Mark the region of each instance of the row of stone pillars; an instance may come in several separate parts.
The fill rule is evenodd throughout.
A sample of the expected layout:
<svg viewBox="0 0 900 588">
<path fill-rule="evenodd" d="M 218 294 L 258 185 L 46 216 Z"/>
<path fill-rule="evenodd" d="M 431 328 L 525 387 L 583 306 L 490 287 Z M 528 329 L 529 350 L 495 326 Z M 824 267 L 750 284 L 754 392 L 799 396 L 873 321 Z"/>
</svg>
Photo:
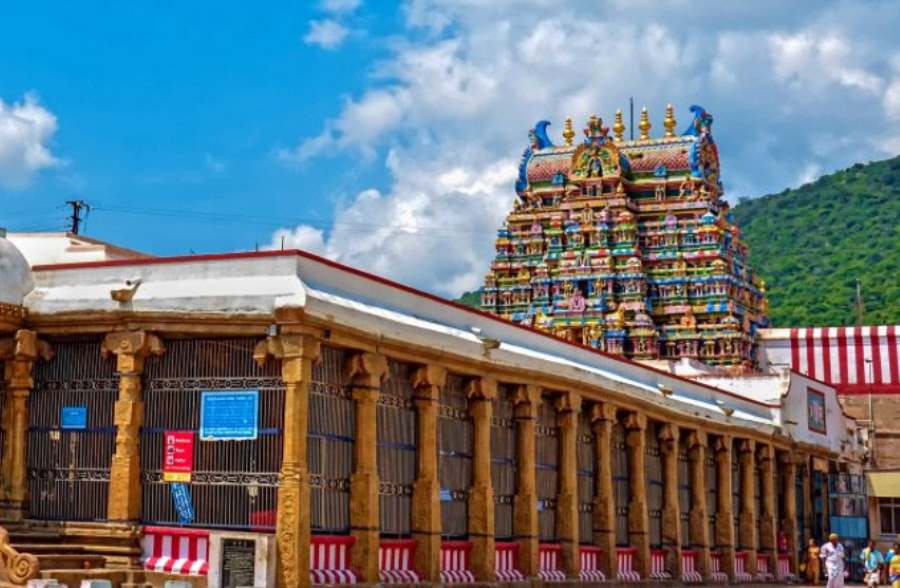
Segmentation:
<svg viewBox="0 0 900 588">
<path fill-rule="evenodd" d="M 282 335 L 262 341 L 253 354 L 257 362 L 279 359 L 285 386 L 284 443 L 278 502 L 277 531 L 279 585 L 304 586 L 309 585 L 310 495 L 307 449 L 309 393 L 313 365 L 319 356 L 320 342 L 310 335 Z M 580 562 L 578 553 L 577 432 L 583 398 L 575 391 L 543 391 L 535 385 L 515 385 L 513 397 L 516 422 L 517 485 L 513 508 L 514 534 L 519 544 L 519 568 L 530 577 L 538 572 L 538 530 L 535 455 L 535 423 L 543 392 L 555 396 L 560 436 L 557 537 L 562 549 L 562 569 L 577 579 Z M 669 572 L 681 576 L 680 511 L 678 496 L 678 451 L 682 442 L 689 452 L 691 544 L 700 552 L 701 573 L 708 576 L 710 544 L 723 551 L 723 571 L 732 575 L 735 546 L 731 484 L 732 436 L 716 435 L 712 448 L 717 464 L 718 498 L 715 537 L 708 537 L 704 460 L 710 447 L 705 431 L 665 424 L 659 428 L 664 478 L 663 541 L 670 551 Z M 637 548 L 636 570 L 646 579 L 650 570 L 650 545 L 645 466 L 647 416 L 610 403 L 591 401 L 589 407 L 597 459 L 593 519 L 594 543 L 602 549 L 604 571 L 613 578 L 617 567 L 615 535 L 616 522 L 611 459 L 614 423 L 623 419 L 629 456 L 628 536 L 631 546 Z M 376 412 L 381 386 L 388 371 L 387 358 L 376 353 L 351 353 L 345 367 L 355 405 L 354 470 L 350 482 L 351 529 L 354 536 L 353 567 L 361 572 L 363 581 L 374 582 L 378 580 L 379 517 Z M 110 475 L 108 518 L 112 521 L 138 521 L 141 502 L 139 435 L 144 415 L 141 380 L 145 359 L 165 352 L 160 338 L 146 331 L 128 331 L 107 334 L 102 350 L 116 356 L 120 382 L 115 408 L 116 444 Z M 446 368 L 435 364 L 420 365 L 411 376 L 417 415 L 417 465 L 412 500 L 412 531 L 417 542 L 416 568 L 426 582 L 440 580 L 441 525 L 437 441 L 439 395 L 446 380 Z M 34 362 L 51 352 L 31 331 L 23 331 L 0 343 L 0 358 L 5 359 L 7 388 L 2 425 L 6 432 L 0 469 L 0 496 L 4 516 L 21 519 L 26 496 L 25 433 L 28 424 L 27 399 L 33 387 L 31 373 Z M 468 499 L 468 535 L 473 544 L 471 568 L 479 580 L 494 581 L 494 495 L 491 476 L 491 424 L 498 383 L 491 376 L 474 374 L 468 377 L 469 413 L 473 422 L 473 480 Z M 774 472 L 775 448 L 769 444 L 740 439 L 737 445 L 743 482 L 740 510 L 740 543 L 775 552 L 776 541 Z M 789 458 L 783 462 L 786 528 L 791 555 L 796 553 L 795 467 Z M 762 474 L 763 513 L 756 513 L 753 489 L 753 468 L 758 460 Z M 761 534 L 756 538 L 756 520 L 759 515 Z M 748 557 L 750 568 L 755 567 L 756 557 Z"/>
</svg>

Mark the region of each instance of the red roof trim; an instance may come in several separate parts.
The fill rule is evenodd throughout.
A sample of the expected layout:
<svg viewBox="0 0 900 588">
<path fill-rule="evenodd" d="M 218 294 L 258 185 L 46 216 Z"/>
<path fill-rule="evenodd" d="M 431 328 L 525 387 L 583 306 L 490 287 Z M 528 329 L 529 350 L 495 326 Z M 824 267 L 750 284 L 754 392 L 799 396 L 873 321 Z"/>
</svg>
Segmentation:
<svg viewBox="0 0 900 588">
<path fill-rule="evenodd" d="M 184 263 L 290 256 L 298 256 L 399 290 L 431 301 L 476 315 L 484 319 L 493 321 L 550 339 L 559 344 L 564 344 L 619 362 L 684 382 L 746 402 L 767 408 L 781 408 L 783 403 L 768 403 L 749 398 L 662 370 L 633 361 L 627 358 L 611 354 L 562 339 L 533 328 L 508 321 L 491 314 L 388 279 L 302 250 L 279 250 L 148 258 L 33 266 L 33 271 L 48 271 Z"/>
</svg>

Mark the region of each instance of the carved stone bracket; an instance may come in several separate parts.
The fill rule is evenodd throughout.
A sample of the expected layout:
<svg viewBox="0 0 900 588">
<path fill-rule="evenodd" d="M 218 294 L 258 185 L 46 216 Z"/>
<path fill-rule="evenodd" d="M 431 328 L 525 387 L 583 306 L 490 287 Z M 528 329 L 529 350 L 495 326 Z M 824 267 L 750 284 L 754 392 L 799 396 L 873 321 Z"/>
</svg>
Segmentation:
<svg viewBox="0 0 900 588">
<path fill-rule="evenodd" d="M 31 554 L 18 552 L 10 543 L 8 532 L 4 529 L 0 527 L 0 557 L 6 578 L 9 582 L 15 585 L 24 585 L 30 580 L 37 577 L 39 570 L 39 563 L 37 557 Z"/>
</svg>

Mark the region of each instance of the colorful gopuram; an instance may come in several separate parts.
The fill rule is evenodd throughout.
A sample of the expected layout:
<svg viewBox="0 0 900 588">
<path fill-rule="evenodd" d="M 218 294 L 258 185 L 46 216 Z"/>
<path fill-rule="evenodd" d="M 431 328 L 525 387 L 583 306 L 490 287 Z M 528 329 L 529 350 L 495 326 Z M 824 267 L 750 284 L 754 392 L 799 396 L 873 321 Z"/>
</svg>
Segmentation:
<svg viewBox="0 0 900 588">
<path fill-rule="evenodd" d="M 748 264 L 748 253 L 737 226 L 730 220 L 720 177 L 720 162 L 712 131 L 713 117 L 699 106 L 691 106 L 692 120 L 685 132 L 677 135 L 674 110 L 670 104 L 665 111 L 663 137 L 653 137 L 647 108 L 641 110 L 637 139 L 626 140 L 622 112 L 617 111 L 611 133 L 598 116 L 589 117 L 582 141 L 577 142 L 571 119 L 565 120 L 562 145 L 554 145 L 547 133 L 549 121 L 540 121 L 529 134 L 530 144 L 523 155 L 516 187 L 516 203 L 498 232 L 495 258 L 486 277 L 481 299 L 482 309 L 593 348 L 638 359 L 697 359 L 710 364 L 750 368 L 754 363 L 754 336 L 757 328 L 768 325 L 765 285 Z"/>
</svg>

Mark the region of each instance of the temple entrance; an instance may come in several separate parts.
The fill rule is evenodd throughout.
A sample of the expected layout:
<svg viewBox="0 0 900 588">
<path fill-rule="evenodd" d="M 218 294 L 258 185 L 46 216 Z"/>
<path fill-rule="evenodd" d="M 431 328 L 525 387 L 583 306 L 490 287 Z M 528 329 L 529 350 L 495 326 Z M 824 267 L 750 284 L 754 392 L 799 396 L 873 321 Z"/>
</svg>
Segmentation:
<svg viewBox="0 0 900 588">
<path fill-rule="evenodd" d="M 258 340 L 249 338 L 205 339 L 178 339 L 166 341 L 166 353 L 146 362 L 144 389 L 145 417 L 140 440 L 142 479 L 142 498 L 141 521 L 147 524 L 176 525 L 263 530 L 274 530 L 276 520 L 278 476 L 282 459 L 284 392 L 279 362 L 269 362 L 261 368 L 253 360 L 253 351 Z M 200 437 L 201 405 L 204 391 L 258 391 L 258 428 L 256 440 L 202 441 Z M 163 465 L 165 434 L 175 431 L 193 434 L 193 470 L 185 483 L 195 511 L 194 520 L 184 520 L 175 510 L 171 483 L 164 480 Z"/>
<path fill-rule="evenodd" d="M 26 448 L 28 496 L 28 513 L 31 518 L 49 520 L 91 521 L 106 520 L 111 461 L 115 446 L 114 405 L 118 394 L 118 379 L 115 373 L 115 358 L 102 358 L 100 338 L 79 338 L 51 341 L 56 356 L 50 361 L 37 362 L 34 369 L 35 387 L 28 399 L 29 413 Z"/>
</svg>

